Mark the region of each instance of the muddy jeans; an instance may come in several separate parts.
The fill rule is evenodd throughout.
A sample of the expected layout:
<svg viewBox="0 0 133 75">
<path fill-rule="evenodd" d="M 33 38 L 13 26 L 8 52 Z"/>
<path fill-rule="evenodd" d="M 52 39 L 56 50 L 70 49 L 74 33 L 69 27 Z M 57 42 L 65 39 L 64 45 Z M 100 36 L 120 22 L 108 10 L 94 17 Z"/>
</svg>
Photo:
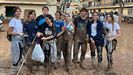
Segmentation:
<svg viewBox="0 0 133 75">
<path fill-rule="evenodd" d="M 35 62 L 37 61 L 32 60 L 31 56 L 32 58 L 32 53 L 36 44 L 35 42 L 33 45 L 28 46 L 28 45 L 24 48 L 25 54 L 26 55 L 28 51 L 29 51 L 29 52 L 26 59 L 26 64 L 28 68 L 30 68 L 37 63 Z"/>
<path fill-rule="evenodd" d="M 65 63 L 68 68 L 70 68 L 72 62 L 71 59 L 71 52 L 73 41 L 72 37 L 73 38 L 71 35 L 70 40 L 63 40 L 63 54 Z"/>
<path fill-rule="evenodd" d="M 57 43 L 56 41 L 57 47 L 57 60 L 60 61 L 61 59 L 61 52 L 63 39 L 61 35 L 60 37 L 57 38 Z"/>
<path fill-rule="evenodd" d="M 117 44 L 117 40 L 115 39 L 111 41 L 107 41 L 106 46 L 107 56 L 108 64 L 111 64 L 113 61 L 112 54 L 114 50 L 115 49 Z"/>
<path fill-rule="evenodd" d="M 78 56 L 80 45 L 81 47 L 81 52 L 80 61 L 83 61 L 85 58 L 86 53 L 87 49 L 87 42 L 82 42 L 74 41 L 74 47 L 73 54 L 74 52 L 73 57 L 73 62 L 76 63 L 78 62 Z"/>
<path fill-rule="evenodd" d="M 100 46 L 96 46 L 97 51 L 98 63 L 101 63 L 103 59 L 102 58 L 102 48 L 104 47 Z M 95 57 L 95 50 L 91 49 L 90 48 L 91 52 L 91 57 Z"/>
<path fill-rule="evenodd" d="M 23 51 L 22 38 L 19 36 L 12 36 L 11 47 L 11 52 L 12 58 L 12 62 L 14 66 L 17 66 L 19 62 L 22 57 L 22 49 Z"/>
<path fill-rule="evenodd" d="M 45 50 L 46 48 L 50 50 L 50 53 L 49 54 L 50 54 L 50 61 L 51 61 L 51 63 L 56 64 L 57 63 L 57 47 L 56 47 L 56 39 L 50 40 L 50 41 L 45 41 L 43 42 L 43 49 L 45 53 L 46 53 L 46 50 Z M 47 55 L 47 54 L 44 54 Z M 48 44 L 50 44 L 48 45 Z M 49 46 L 50 45 L 50 46 Z M 50 49 L 49 48 L 50 48 Z"/>
</svg>

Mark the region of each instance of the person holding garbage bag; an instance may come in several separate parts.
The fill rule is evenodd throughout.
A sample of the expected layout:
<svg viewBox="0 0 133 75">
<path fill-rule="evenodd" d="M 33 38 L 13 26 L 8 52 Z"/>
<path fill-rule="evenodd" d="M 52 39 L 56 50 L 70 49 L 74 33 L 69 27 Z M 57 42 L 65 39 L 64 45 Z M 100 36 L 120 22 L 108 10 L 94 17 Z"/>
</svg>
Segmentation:
<svg viewBox="0 0 133 75">
<path fill-rule="evenodd" d="M 56 32 L 54 27 L 53 24 L 52 20 L 51 15 L 47 15 L 46 14 L 45 19 L 46 24 L 44 26 L 43 24 L 43 28 L 41 25 L 41 29 L 39 26 L 38 29 L 39 32 L 37 32 L 37 37 L 41 37 L 39 38 L 43 41 L 42 46 L 42 50 L 43 48 L 45 56 L 46 60 L 45 58 L 45 61 L 47 64 L 47 59 L 49 59 L 49 58 L 46 57 L 49 57 L 50 57 L 50 63 L 51 65 L 55 66 L 55 65 L 57 62 L 57 53 L 56 42 L 56 38 L 55 40 L 56 36 Z M 47 51 L 48 49 L 49 51 L 50 52 Z"/>
</svg>

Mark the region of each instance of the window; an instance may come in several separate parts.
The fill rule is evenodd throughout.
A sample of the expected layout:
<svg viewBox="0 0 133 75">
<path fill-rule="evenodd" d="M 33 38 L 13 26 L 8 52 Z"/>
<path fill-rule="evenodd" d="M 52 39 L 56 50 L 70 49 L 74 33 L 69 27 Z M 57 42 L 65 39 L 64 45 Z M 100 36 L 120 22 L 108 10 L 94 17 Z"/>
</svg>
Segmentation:
<svg viewBox="0 0 133 75">
<path fill-rule="evenodd" d="M 5 7 L 6 11 L 6 17 L 13 17 L 14 15 L 13 9 L 16 7 L 7 6 Z"/>
<path fill-rule="evenodd" d="M 133 15 L 133 9 L 128 9 L 128 15 Z"/>
</svg>

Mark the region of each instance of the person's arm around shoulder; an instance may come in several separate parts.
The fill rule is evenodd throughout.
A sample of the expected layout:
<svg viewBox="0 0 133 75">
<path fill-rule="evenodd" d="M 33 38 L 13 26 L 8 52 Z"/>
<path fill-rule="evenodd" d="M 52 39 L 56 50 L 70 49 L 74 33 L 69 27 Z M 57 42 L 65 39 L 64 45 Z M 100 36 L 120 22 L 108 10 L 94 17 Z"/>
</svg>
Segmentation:
<svg viewBox="0 0 133 75">
<path fill-rule="evenodd" d="M 61 29 L 62 31 L 61 32 L 57 34 L 57 37 L 61 36 L 64 32 L 65 31 L 64 22 L 62 20 L 61 25 Z"/>
</svg>

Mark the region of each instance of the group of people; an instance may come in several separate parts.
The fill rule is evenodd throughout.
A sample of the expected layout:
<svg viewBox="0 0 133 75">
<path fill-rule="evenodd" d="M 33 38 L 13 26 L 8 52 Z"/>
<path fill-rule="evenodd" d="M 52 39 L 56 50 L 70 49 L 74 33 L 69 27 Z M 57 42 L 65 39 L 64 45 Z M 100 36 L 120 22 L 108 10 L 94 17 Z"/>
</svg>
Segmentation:
<svg viewBox="0 0 133 75">
<path fill-rule="evenodd" d="M 80 15 L 72 20 L 71 17 L 68 13 L 62 13 L 58 11 L 55 13 L 55 17 L 53 18 L 49 13 L 48 15 L 49 9 L 49 8 L 45 6 L 42 9 L 43 14 L 39 16 L 36 19 L 36 14 L 35 10 L 31 10 L 28 14 L 28 18 L 27 20 L 23 22 L 20 18 L 21 13 L 21 9 L 17 6 L 14 10 L 14 18 L 11 19 L 9 23 L 8 35 L 11 35 L 11 51 L 13 68 L 17 67 L 22 57 L 22 55 L 25 56 L 30 48 L 32 49 L 28 55 L 26 63 L 31 72 L 32 72 L 33 60 L 31 59 L 31 55 L 33 51 L 34 47 L 36 43 L 35 42 L 39 43 L 45 54 L 45 50 L 47 49 L 47 43 L 49 43 L 50 51 L 50 64 L 54 67 L 58 69 L 58 68 L 61 64 L 61 52 L 63 53 L 64 61 L 64 65 L 66 69 L 67 72 L 70 73 L 72 72 L 72 67 L 73 65 L 75 69 L 78 65 L 83 69 L 85 69 L 84 62 L 85 57 L 87 49 L 87 42 L 90 45 L 92 65 L 95 65 L 96 52 L 94 51 L 98 51 L 97 52 L 98 63 L 99 67 L 102 62 L 103 58 L 102 57 L 102 53 L 103 47 L 105 47 L 107 52 L 107 56 L 108 62 L 107 70 L 111 69 L 113 63 L 113 59 L 112 54 L 116 47 L 117 40 L 116 40 L 121 34 L 120 27 L 118 23 L 115 20 L 113 15 L 109 13 L 107 14 L 104 22 L 101 22 L 99 18 L 99 14 L 97 12 L 93 12 L 91 20 L 88 16 L 88 11 L 85 7 L 80 10 Z M 78 56 L 80 48 L 81 48 L 81 52 L 80 61 L 78 61 Z M 26 37 L 21 37 L 25 34 L 29 36 Z M 73 47 L 73 57 L 72 54 L 72 45 Z M 72 60 L 71 56 L 72 57 L 74 58 Z M 44 62 L 45 64 L 45 59 Z"/>
</svg>

